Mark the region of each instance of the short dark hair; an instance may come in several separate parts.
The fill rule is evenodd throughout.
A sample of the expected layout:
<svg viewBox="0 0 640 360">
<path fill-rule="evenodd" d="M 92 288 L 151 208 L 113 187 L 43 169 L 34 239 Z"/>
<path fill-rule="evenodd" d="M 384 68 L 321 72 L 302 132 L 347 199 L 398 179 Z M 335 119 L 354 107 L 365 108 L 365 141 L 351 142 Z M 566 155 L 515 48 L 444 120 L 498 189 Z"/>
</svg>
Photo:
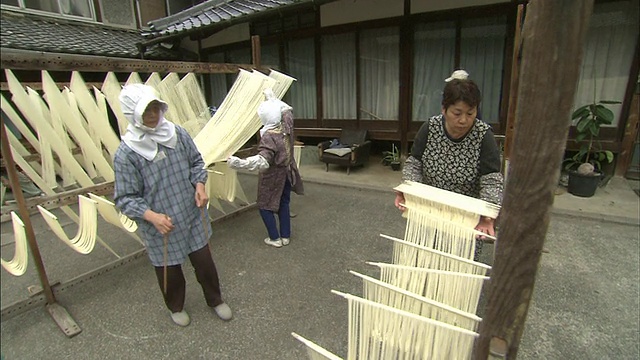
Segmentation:
<svg viewBox="0 0 640 360">
<path fill-rule="evenodd" d="M 447 83 L 444 89 L 442 103 L 443 108 L 445 109 L 459 101 L 462 101 L 471 107 L 479 107 L 481 100 L 481 93 L 477 85 L 473 80 L 465 79 L 453 79 Z"/>
</svg>

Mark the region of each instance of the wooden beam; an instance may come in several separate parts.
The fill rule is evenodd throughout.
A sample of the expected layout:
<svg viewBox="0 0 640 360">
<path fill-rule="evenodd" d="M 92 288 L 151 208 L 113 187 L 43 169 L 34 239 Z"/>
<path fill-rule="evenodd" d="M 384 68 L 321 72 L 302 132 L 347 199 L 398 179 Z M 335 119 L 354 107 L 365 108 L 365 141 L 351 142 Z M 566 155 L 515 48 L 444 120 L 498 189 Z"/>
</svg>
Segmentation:
<svg viewBox="0 0 640 360">
<path fill-rule="evenodd" d="M 114 188 L 113 182 L 108 182 L 89 187 L 70 190 L 49 196 L 39 196 L 26 199 L 25 204 L 27 210 L 30 215 L 38 213 L 37 206 L 39 205 L 48 210 L 50 210 L 64 206 L 78 203 L 78 195 L 86 195 L 90 193 L 101 196 L 110 196 L 113 194 Z M 17 204 L 7 203 L 1 207 L 1 222 L 9 221 L 11 211 L 17 211 L 18 207 Z"/>
<path fill-rule="evenodd" d="M 43 90 L 43 86 L 41 82 L 20 82 L 24 87 L 28 87 L 34 90 L 39 90 L 37 91 Z M 103 82 L 85 82 L 87 88 L 91 89 L 95 87 L 99 89 L 103 86 Z M 56 86 L 60 89 L 71 86 L 69 82 L 56 82 Z M 8 82 L 0 82 L 0 91 L 9 91 Z M 120 85 L 124 85 L 126 82 L 120 82 Z"/>
<path fill-rule="evenodd" d="M 474 360 L 487 359 L 490 355 L 509 360 L 516 359 L 520 341 L 534 289 L 535 279 L 546 235 L 569 127 L 568 123 L 577 86 L 589 19 L 593 9 L 593 0 L 566 0 L 562 1 L 534 1 L 529 3 L 523 29 L 523 51 L 518 98 L 527 100 L 518 102 L 516 115 L 517 120 L 508 179 L 500 218 L 500 225 L 485 314 L 481 323 L 473 355 Z"/>
<path fill-rule="evenodd" d="M 41 156 L 39 153 L 34 153 L 36 154 L 32 154 L 24 156 L 23 155 L 23 159 L 27 162 L 31 162 L 35 161 L 40 162 Z M 78 147 L 70 151 L 74 155 L 78 155 L 82 154 L 82 149 Z M 4 159 L 0 158 L 0 167 L 5 167 L 6 165 Z M 53 157 L 56 162 L 60 163 L 59 156 L 58 158 L 57 154 L 53 154 Z"/>
<path fill-rule="evenodd" d="M 220 64 L 200 62 L 162 61 L 97 56 L 50 53 L 34 51 L 21 51 L 3 48 L 0 53 L 0 65 L 1 69 L 24 70 L 75 71 L 86 72 L 122 72 L 126 73 L 133 72 L 147 73 L 158 72 L 164 73 L 168 72 L 185 73 L 236 73 L 241 69 L 249 70 L 256 69 L 266 72 L 270 71 L 268 66 L 257 67 L 250 64 Z"/>
</svg>

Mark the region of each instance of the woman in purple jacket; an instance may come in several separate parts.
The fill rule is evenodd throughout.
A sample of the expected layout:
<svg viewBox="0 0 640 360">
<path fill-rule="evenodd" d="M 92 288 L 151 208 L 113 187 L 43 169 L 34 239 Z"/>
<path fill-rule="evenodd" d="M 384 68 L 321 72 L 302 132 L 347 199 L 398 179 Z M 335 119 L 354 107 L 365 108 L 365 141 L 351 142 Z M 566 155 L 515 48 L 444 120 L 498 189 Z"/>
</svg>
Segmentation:
<svg viewBox="0 0 640 360">
<path fill-rule="evenodd" d="M 291 190 L 300 195 L 304 194 L 303 185 L 294 157 L 294 136 L 292 108 L 287 104 L 276 98 L 271 89 L 267 89 L 265 93 L 266 99 L 258 109 L 258 114 L 263 125 L 260 131 L 261 137 L 257 155 L 242 159 L 232 156 L 227 160 L 228 166 L 234 169 L 259 170 L 258 196 L 257 203 L 262 218 L 268 232 L 268 237 L 263 240 L 268 245 L 278 248 L 289 244 L 291 236 L 290 211 L 289 205 Z M 279 221 L 279 229 L 276 223 L 276 213 Z"/>
</svg>

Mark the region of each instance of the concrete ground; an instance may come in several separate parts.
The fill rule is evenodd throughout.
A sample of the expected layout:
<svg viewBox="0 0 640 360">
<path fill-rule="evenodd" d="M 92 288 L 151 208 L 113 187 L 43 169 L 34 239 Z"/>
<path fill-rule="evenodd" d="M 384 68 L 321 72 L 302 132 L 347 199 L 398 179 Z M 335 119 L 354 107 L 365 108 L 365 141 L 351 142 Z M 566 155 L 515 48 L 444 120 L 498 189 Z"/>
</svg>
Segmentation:
<svg viewBox="0 0 640 360">
<path fill-rule="evenodd" d="M 184 329 L 172 324 L 162 302 L 153 272 L 145 255 L 57 294 L 57 298 L 83 330 L 78 336 L 67 338 L 42 307 L 1 319 L 2 354 L 8 359 L 299 359 L 306 358 L 303 346 L 290 336 L 292 330 L 341 356 L 346 356 L 347 334 L 347 301 L 329 293 L 331 289 L 361 294 L 361 283 L 347 272 L 353 270 L 373 276 L 378 275 L 364 261 L 390 261 L 391 244 L 377 235 L 381 233 L 399 237 L 404 234 L 404 222 L 393 206 L 391 187 L 399 183 L 400 173 L 378 165 L 376 159 L 347 176 L 345 169 L 331 166 L 328 173 L 314 158 L 312 151 L 304 151 L 301 170 L 306 183 L 306 196 L 293 196 L 292 211 L 299 215 L 293 219 L 294 234 L 290 246 L 280 249 L 270 248 L 261 243 L 266 233 L 256 210 L 252 210 L 214 225 L 211 246 L 220 275 L 225 299 L 235 311 L 235 319 L 228 323 L 222 322 L 207 308 L 194 275 L 187 264 L 187 309 L 192 317 L 192 324 Z M 545 245 L 548 252 L 543 255 L 519 353 L 519 359 L 636 359 L 640 357 L 639 319 L 638 197 L 617 178 L 590 199 L 579 199 L 569 194 L 558 195 Z M 35 231 L 49 277 L 64 282 L 116 259 L 100 245 L 89 255 L 78 255 L 52 236 L 38 216 L 33 216 Z M 31 263 L 27 274 L 17 279 L 2 270 L 1 286 L 2 308 L 28 298 L 27 287 L 39 283 Z M 100 222 L 99 227 L 102 238 L 122 256 L 137 251 L 141 246 L 110 225 Z M 2 258 L 9 259 L 13 254 L 8 228 L 2 224 Z M 255 197 L 256 176 L 241 174 L 241 182 L 250 199 Z M 491 264 L 492 246 L 486 246 L 481 260 Z M 70 234 L 75 233 L 75 224 L 64 227 Z"/>
</svg>

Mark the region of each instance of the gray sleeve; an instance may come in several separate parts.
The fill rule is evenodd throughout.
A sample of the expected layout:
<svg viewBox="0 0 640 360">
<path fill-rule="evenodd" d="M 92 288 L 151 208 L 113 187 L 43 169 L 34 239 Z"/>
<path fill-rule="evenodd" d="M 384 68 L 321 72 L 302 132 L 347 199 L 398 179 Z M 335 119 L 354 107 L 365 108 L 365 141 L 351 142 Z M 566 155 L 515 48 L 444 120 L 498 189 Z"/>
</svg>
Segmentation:
<svg viewBox="0 0 640 360">
<path fill-rule="evenodd" d="M 480 199 L 494 204 L 501 205 L 502 201 L 503 191 L 503 175 L 499 172 L 492 173 L 480 176 Z"/>
<path fill-rule="evenodd" d="M 227 161 L 227 165 L 231 168 L 235 170 L 239 170 L 240 169 L 253 171 L 258 170 L 267 170 L 270 166 L 266 159 L 260 155 L 255 155 L 245 159 L 241 159 L 234 156 L 229 157 Z"/>
<path fill-rule="evenodd" d="M 500 205 L 502 201 L 503 191 L 503 176 L 500 171 L 501 167 L 500 153 L 494 136 L 492 131 L 488 130 L 485 134 L 482 142 L 479 162 L 480 188 L 480 198 L 485 201 Z"/>
<path fill-rule="evenodd" d="M 423 172 L 423 166 L 421 161 L 410 155 L 406 160 L 402 172 L 402 181 L 409 181 L 422 182 Z"/>
<path fill-rule="evenodd" d="M 501 168 L 500 151 L 498 147 L 492 130 L 487 130 L 482 140 L 480 155 L 479 160 L 479 173 L 481 176 L 492 173 L 499 172 Z"/>
</svg>

